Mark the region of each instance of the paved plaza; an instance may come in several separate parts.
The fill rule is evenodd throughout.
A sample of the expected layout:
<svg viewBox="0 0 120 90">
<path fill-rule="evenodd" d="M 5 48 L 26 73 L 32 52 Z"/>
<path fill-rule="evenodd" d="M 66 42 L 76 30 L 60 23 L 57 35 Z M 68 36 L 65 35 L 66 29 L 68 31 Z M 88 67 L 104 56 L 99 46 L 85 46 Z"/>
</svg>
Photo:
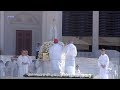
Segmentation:
<svg viewBox="0 0 120 90">
<path fill-rule="evenodd" d="M 95 79 L 99 79 L 99 75 L 97 74 L 99 74 L 99 70 L 97 62 L 97 58 L 89 58 L 81 57 L 77 57 L 76 60 L 76 65 L 79 65 L 80 72 L 83 74 L 93 74 Z M 113 77 L 115 69 L 117 73 L 118 71 L 118 69 L 116 64 L 115 59 L 109 59 L 111 60 L 110 63 L 110 68 L 112 68 L 113 69 L 111 73 L 109 75 L 110 80 L 111 79 L 116 78 L 114 77 Z M 43 69 L 44 73 L 48 73 L 51 72 L 50 69 L 50 65 L 49 61 L 45 63 L 44 62 L 44 66 L 43 64 L 41 68 L 43 68 L 42 71 Z M 4 77 L 4 79 L 45 79 L 45 78 L 31 77 L 30 78 L 26 77 L 21 78 L 17 77 Z M 50 79 L 52 78 L 48 78 L 46 79 Z"/>
</svg>

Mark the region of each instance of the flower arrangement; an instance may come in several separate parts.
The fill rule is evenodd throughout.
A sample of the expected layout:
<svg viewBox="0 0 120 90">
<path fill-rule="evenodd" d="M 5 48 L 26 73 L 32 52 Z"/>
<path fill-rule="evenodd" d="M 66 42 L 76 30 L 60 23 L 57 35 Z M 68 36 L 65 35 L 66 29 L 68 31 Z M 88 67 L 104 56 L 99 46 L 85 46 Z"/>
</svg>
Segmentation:
<svg viewBox="0 0 120 90">
<path fill-rule="evenodd" d="M 49 42 L 44 42 L 40 49 L 38 56 L 38 58 L 39 60 L 44 59 L 48 60 L 49 58 L 49 48 L 54 45 L 54 42 L 52 41 L 47 41 Z M 62 45 L 63 47 L 64 45 L 64 43 L 59 41 L 58 44 Z"/>
</svg>

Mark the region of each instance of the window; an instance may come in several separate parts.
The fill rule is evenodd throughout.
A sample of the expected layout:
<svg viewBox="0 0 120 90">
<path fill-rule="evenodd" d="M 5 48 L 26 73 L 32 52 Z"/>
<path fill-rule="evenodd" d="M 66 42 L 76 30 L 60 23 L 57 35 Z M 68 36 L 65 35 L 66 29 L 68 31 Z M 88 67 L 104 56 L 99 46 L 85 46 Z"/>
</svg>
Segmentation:
<svg viewBox="0 0 120 90">
<path fill-rule="evenodd" d="M 105 48 L 109 50 L 111 49 L 112 50 L 116 50 L 120 51 L 120 11 L 100 11 L 99 14 L 99 38 L 100 36 L 99 41 L 99 46 L 100 50 L 101 48 Z"/>
<path fill-rule="evenodd" d="M 92 11 L 63 11 L 63 21 L 62 19 L 63 23 L 62 27 L 63 25 L 62 32 L 63 36 L 81 36 L 79 37 L 84 36 L 92 36 Z"/>
<path fill-rule="evenodd" d="M 120 37 L 120 11 L 100 11 L 99 14 L 99 33 L 100 37 L 104 37 L 102 36 L 109 37 Z"/>
<path fill-rule="evenodd" d="M 93 11 L 63 11 L 63 12 L 62 16 L 63 14 L 62 30 L 63 42 L 65 42 L 66 43 L 68 39 L 73 38 L 74 38 L 74 44 L 76 45 L 78 52 L 79 50 L 82 51 L 91 51 L 92 47 L 91 49 L 92 39 L 92 21 L 93 23 L 92 19 Z"/>
</svg>

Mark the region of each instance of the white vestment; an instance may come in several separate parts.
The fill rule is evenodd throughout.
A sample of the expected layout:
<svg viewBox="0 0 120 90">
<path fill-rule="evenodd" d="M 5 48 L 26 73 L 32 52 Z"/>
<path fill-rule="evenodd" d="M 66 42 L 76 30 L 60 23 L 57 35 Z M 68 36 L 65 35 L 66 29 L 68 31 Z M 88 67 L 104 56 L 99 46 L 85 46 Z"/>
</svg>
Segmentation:
<svg viewBox="0 0 120 90">
<path fill-rule="evenodd" d="M 17 61 L 14 60 L 13 62 L 10 62 L 11 70 L 11 76 L 15 77 L 18 76 L 18 66 Z"/>
<path fill-rule="evenodd" d="M 61 70 L 61 60 L 63 47 L 59 44 L 54 44 L 51 48 L 50 46 L 49 53 L 51 65 L 52 74 L 53 73 L 60 74 Z"/>
<path fill-rule="evenodd" d="M 4 77 L 5 75 L 5 67 L 4 63 L 0 63 L 0 77 Z"/>
<path fill-rule="evenodd" d="M 79 69 L 75 71 L 76 76 L 77 75 L 80 75 L 81 74 Z"/>
<path fill-rule="evenodd" d="M 18 76 L 20 77 L 23 77 L 24 74 L 28 73 L 28 69 L 31 62 L 29 57 L 28 56 L 24 56 L 20 55 L 18 58 L 18 61 L 19 71 L 18 74 L 19 72 Z M 23 64 L 23 63 L 27 63 L 28 64 Z"/>
<path fill-rule="evenodd" d="M 5 64 L 5 68 L 6 66 L 5 71 L 5 76 L 8 77 L 9 76 L 13 76 L 12 67 L 11 61 L 7 61 Z"/>
<path fill-rule="evenodd" d="M 100 69 L 100 74 L 99 72 L 100 79 L 108 79 L 108 73 L 109 61 L 109 57 L 105 54 L 103 55 L 101 55 L 98 60 L 98 65 Z M 100 65 L 105 65 L 105 68 L 104 68 Z"/>
<path fill-rule="evenodd" d="M 29 72 L 32 73 L 36 73 L 37 69 L 36 71 L 36 65 L 35 65 L 37 61 L 38 60 L 32 60 L 32 61 L 29 67 Z"/>
<path fill-rule="evenodd" d="M 42 67 L 42 62 L 39 60 L 37 60 L 35 64 L 37 70 L 37 74 L 39 74 L 43 73 L 42 70 L 43 72 Z"/>
<path fill-rule="evenodd" d="M 73 75 L 75 75 L 75 58 L 77 55 L 77 50 L 75 45 L 73 44 L 69 44 L 67 45 L 65 51 L 66 49 L 65 53 L 66 51 L 65 55 L 66 54 L 65 67 L 65 73 Z"/>
</svg>

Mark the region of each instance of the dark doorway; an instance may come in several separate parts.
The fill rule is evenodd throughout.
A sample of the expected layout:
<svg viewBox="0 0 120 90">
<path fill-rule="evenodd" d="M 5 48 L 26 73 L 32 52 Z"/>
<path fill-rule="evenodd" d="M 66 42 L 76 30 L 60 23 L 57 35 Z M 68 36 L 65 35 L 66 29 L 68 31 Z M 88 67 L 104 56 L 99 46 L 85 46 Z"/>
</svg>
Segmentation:
<svg viewBox="0 0 120 90">
<path fill-rule="evenodd" d="M 20 55 L 20 51 L 23 49 L 27 49 L 29 53 L 29 55 L 32 55 L 32 30 L 16 30 L 16 55 Z"/>
</svg>

